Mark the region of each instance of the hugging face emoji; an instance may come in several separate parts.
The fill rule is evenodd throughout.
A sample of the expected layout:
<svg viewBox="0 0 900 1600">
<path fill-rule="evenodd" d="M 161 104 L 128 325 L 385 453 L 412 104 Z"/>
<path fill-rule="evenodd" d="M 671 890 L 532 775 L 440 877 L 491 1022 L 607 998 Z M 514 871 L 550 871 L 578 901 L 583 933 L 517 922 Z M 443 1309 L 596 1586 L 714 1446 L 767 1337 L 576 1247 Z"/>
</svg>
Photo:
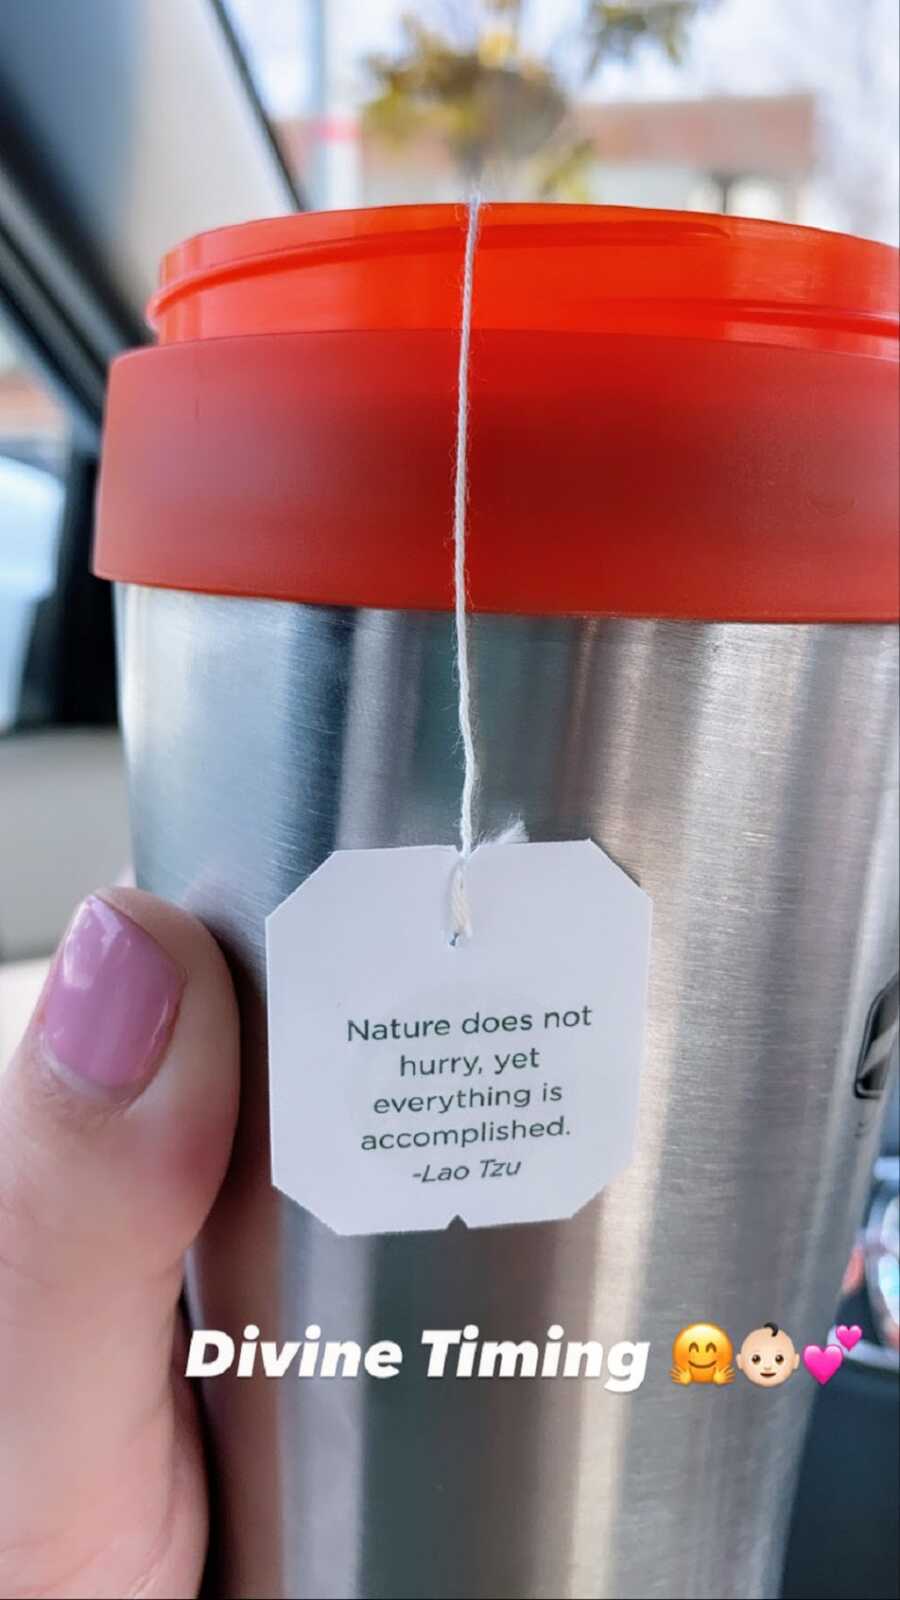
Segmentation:
<svg viewBox="0 0 900 1600">
<path fill-rule="evenodd" d="M 772 1322 L 752 1331 L 747 1335 L 737 1356 L 737 1365 L 742 1372 L 753 1384 L 763 1387 L 775 1387 L 787 1381 L 797 1369 L 800 1358 L 789 1335 Z"/>
<path fill-rule="evenodd" d="M 732 1366 L 733 1348 L 728 1334 L 721 1328 L 714 1324 L 698 1323 L 684 1328 L 678 1334 L 673 1344 L 671 1376 L 674 1382 L 683 1385 L 694 1383 L 725 1385 L 734 1381 L 734 1370 Z"/>
</svg>

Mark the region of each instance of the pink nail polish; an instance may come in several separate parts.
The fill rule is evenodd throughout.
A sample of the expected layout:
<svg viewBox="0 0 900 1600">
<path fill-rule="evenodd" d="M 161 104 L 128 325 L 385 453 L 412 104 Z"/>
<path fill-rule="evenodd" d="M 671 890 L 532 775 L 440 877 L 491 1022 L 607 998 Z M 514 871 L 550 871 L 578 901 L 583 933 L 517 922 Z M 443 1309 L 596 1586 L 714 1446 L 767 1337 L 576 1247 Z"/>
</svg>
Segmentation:
<svg viewBox="0 0 900 1600">
<path fill-rule="evenodd" d="M 185 982 L 183 973 L 159 944 L 133 920 L 100 898 L 92 895 L 79 906 L 58 955 L 36 1020 L 44 1045 L 55 1062 L 71 1075 L 108 1090 L 130 1087 L 149 1077 L 171 1034 Z"/>
</svg>

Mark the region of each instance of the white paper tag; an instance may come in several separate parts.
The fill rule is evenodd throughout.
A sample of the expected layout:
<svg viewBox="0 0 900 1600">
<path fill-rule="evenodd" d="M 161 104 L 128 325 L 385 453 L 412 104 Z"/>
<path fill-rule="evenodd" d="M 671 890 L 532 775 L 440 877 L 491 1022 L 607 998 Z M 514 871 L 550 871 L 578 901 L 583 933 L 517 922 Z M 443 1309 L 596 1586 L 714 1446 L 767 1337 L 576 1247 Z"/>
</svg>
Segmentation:
<svg viewBox="0 0 900 1600">
<path fill-rule="evenodd" d="M 483 845 L 465 866 L 473 935 L 450 945 L 448 932 L 449 889 L 457 855 L 449 846 L 335 852 L 267 920 L 271 1132 L 274 1184 L 341 1235 L 441 1229 L 458 1216 L 472 1227 L 569 1218 L 627 1164 L 632 1153 L 644 1028 L 651 908 L 649 897 L 591 841 Z"/>
</svg>

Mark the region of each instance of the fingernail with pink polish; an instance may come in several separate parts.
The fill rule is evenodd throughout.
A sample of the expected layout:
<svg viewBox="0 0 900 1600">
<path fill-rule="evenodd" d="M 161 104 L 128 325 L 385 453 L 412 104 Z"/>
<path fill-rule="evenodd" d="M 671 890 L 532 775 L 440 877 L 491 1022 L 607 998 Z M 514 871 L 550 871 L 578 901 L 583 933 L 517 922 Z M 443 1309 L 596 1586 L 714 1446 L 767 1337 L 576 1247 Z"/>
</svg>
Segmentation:
<svg viewBox="0 0 900 1600">
<path fill-rule="evenodd" d="M 136 1085 L 152 1075 L 171 1034 L 184 986 L 184 974 L 162 947 L 137 923 L 101 898 L 92 895 L 79 907 L 56 959 L 36 1022 L 50 1056 L 67 1073 L 101 1088 L 116 1090 Z"/>
</svg>

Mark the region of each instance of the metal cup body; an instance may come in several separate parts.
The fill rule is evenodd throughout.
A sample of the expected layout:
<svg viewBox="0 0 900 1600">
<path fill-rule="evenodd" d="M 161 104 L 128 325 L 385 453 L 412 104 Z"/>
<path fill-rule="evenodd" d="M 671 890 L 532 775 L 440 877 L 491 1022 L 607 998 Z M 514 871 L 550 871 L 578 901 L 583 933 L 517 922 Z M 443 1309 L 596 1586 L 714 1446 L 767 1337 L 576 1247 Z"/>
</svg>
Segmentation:
<svg viewBox="0 0 900 1600">
<path fill-rule="evenodd" d="M 593 1202 L 567 1223 L 341 1239 L 270 1187 L 266 1089 L 264 917 L 334 849 L 454 841 L 461 783 L 450 619 L 445 614 L 349 610 L 131 588 L 119 592 L 123 708 L 139 883 L 195 911 L 221 941 L 236 977 L 244 1034 L 241 1120 L 230 1174 L 189 1267 L 192 1319 L 238 1338 L 247 1323 L 280 1342 L 318 1324 L 325 1338 L 398 1341 L 405 1357 L 394 1380 L 218 1377 L 204 1386 L 216 1478 L 214 1557 L 217 1592 L 227 1596 L 492 1597 L 755 1596 L 777 1592 L 787 1518 L 814 1382 L 803 1369 L 773 1394 L 738 1378 L 727 1388 L 676 1387 L 669 1378 L 672 1339 L 685 1323 L 715 1320 L 734 1339 L 773 1319 L 798 1345 L 825 1342 L 877 1147 L 880 1102 L 853 1092 L 870 1006 L 897 966 L 897 639 L 891 627 L 674 623 L 481 616 L 470 619 L 483 776 L 479 826 L 489 833 L 521 815 L 533 840 L 593 838 L 649 892 L 655 902 L 649 1009 L 635 1161 Z M 572 1339 L 651 1341 L 646 1379 L 633 1394 L 610 1393 L 602 1379 L 428 1379 L 421 1331 L 471 1325 L 485 1338 L 542 1341 L 555 1323 Z"/>
</svg>

